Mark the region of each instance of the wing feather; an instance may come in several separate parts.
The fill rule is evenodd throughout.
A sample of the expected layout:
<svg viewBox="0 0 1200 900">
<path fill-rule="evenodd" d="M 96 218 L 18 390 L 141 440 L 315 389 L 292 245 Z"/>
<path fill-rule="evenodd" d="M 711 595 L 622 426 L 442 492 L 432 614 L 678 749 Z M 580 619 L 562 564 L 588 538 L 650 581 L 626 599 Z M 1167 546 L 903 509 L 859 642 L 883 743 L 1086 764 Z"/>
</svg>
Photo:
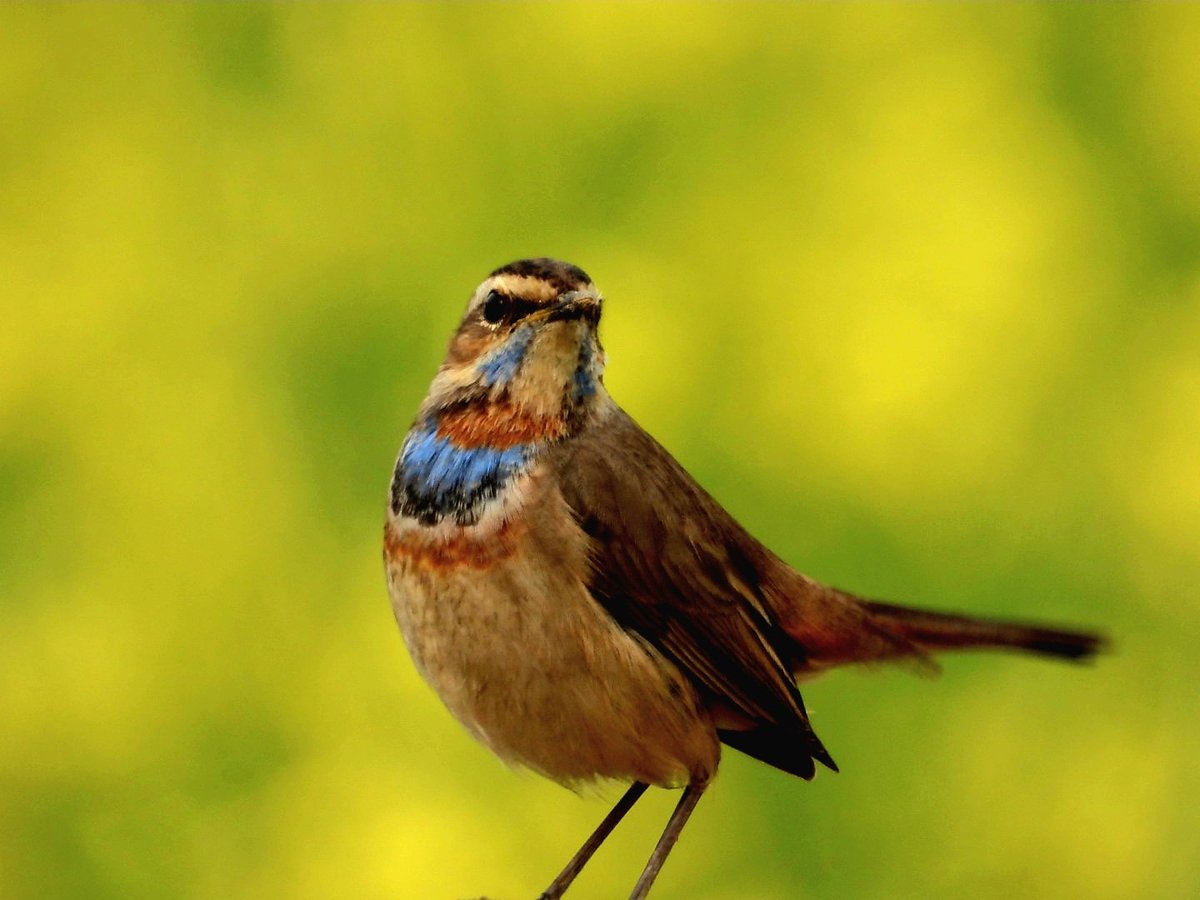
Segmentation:
<svg viewBox="0 0 1200 900">
<path fill-rule="evenodd" d="M 774 558 L 695 482 L 667 452 L 620 409 L 613 409 L 602 423 L 557 446 L 550 457 L 565 499 L 592 542 L 591 595 L 625 628 L 634 630 L 682 668 L 713 699 L 733 707 L 759 734 L 726 741 L 741 748 L 770 744 L 784 765 L 765 752 L 747 751 L 790 771 L 811 773 L 810 757 L 837 769 L 813 730 L 791 672 L 803 649 L 787 636 L 770 614 L 762 592 L 763 574 Z M 789 746 L 780 750 L 771 735 L 787 734 Z"/>
</svg>

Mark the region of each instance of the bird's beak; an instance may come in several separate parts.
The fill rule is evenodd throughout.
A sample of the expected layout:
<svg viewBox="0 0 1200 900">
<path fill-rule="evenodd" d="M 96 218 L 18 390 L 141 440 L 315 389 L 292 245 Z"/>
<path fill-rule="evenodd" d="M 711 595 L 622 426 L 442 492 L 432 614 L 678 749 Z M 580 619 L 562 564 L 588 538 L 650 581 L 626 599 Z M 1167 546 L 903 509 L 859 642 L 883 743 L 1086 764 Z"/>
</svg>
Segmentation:
<svg viewBox="0 0 1200 900">
<path fill-rule="evenodd" d="M 580 290 L 567 292 L 559 296 L 554 304 L 544 310 L 546 321 L 560 321 L 584 319 L 594 326 L 599 322 L 601 300 L 598 294 L 593 290 Z"/>
</svg>

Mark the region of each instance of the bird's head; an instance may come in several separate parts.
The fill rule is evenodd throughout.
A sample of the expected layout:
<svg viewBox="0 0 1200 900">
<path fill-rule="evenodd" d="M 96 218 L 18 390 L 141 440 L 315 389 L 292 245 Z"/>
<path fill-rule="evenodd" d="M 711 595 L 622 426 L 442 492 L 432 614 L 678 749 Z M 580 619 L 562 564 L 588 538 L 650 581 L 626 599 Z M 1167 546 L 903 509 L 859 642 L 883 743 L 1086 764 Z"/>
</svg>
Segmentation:
<svg viewBox="0 0 1200 900">
<path fill-rule="evenodd" d="M 543 448 L 576 432 L 608 398 L 602 382 L 604 359 L 597 335 L 602 299 L 586 274 L 575 266 L 551 259 L 526 259 L 498 268 L 477 288 L 399 455 L 391 488 L 392 515 L 432 527 L 449 516 L 456 526 L 474 525 L 510 482 L 526 471 Z"/>
<path fill-rule="evenodd" d="M 522 259 L 495 270 L 474 292 L 421 411 L 426 416 L 470 406 L 476 414 L 489 407 L 506 409 L 515 419 L 560 420 L 564 427 L 586 415 L 587 410 L 604 396 L 602 380 L 604 358 L 597 335 L 602 299 L 586 273 L 571 264 L 551 259 Z"/>
</svg>

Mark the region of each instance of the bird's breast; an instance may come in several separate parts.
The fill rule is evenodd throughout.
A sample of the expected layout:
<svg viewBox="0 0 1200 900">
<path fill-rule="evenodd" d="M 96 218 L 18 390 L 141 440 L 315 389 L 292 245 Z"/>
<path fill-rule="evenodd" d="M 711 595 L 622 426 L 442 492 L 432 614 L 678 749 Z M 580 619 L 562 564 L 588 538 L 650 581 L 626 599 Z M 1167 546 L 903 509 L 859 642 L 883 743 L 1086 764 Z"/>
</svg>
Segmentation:
<svg viewBox="0 0 1200 900">
<path fill-rule="evenodd" d="M 523 474 L 504 483 L 496 494 L 477 503 L 470 524 L 462 525 L 454 517 L 443 517 L 431 523 L 393 511 L 385 528 L 384 545 L 385 559 L 389 566 L 416 572 L 449 572 L 456 569 L 484 570 L 517 554 L 528 535 L 528 523 L 521 514 L 531 491 L 531 475 Z"/>
<path fill-rule="evenodd" d="M 590 564 L 587 539 L 563 499 L 550 470 L 535 463 L 486 503 L 474 523 L 462 527 L 449 518 L 430 526 L 392 513 L 385 529 L 385 557 L 394 612 L 415 663 L 452 712 L 476 736 L 504 758 L 568 783 L 603 777 L 629 777 L 660 784 L 677 784 L 715 771 L 718 748 L 712 724 L 689 680 L 671 663 L 616 623 L 589 594 Z"/>
</svg>

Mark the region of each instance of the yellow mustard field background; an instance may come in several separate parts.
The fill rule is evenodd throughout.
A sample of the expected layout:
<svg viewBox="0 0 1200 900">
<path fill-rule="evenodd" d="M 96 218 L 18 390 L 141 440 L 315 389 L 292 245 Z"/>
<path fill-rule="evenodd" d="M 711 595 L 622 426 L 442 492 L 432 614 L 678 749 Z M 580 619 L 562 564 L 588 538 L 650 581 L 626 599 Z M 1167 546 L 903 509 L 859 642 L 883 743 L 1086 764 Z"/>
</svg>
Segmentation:
<svg viewBox="0 0 1200 900">
<path fill-rule="evenodd" d="M 521 898 L 541 890 L 602 815 L 616 788 L 583 797 L 506 768 L 468 738 L 414 673 L 391 617 L 380 567 L 380 527 L 393 457 L 471 289 L 493 268 L 521 255 L 557 255 L 585 267 L 608 297 L 603 330 L 612 393 L 757 535 L 806 573 L 873 598 L 1098 627 L 1113 635 L 1116 651 L 1085 668 L 1005 657 L 949 658 L 938 681 L 900 670 L 837 673 L 805 689 L 816 727 L 844 770 L 806 784 L 732 753 L 659 880 L 659 898 L 1177 898 L 1200 893 L 1200 73 L 1200 12 L 1187 6 L 459 5 L 4 6 L 0 13 L 0 894 L 7 898 Z M 676 798 L 653 791 L 581 877 L 571 896 L 614 898 L 629 890 Z"/>
</svg>

